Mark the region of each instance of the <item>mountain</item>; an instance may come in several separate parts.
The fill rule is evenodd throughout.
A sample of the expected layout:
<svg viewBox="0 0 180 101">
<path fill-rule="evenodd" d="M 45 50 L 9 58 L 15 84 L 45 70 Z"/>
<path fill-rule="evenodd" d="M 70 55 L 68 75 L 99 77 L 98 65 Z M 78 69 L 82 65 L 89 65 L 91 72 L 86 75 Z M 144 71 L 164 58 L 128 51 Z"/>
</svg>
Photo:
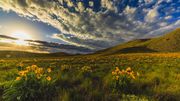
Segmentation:
<svg viewBox="0 0 180 101">
<path fill-rule="evenodd" d="M 149 39 L 138 39 L 121 44 L 107 49 L 96 52 L 95 54 L 102 55 L 121 54 L 119 53 L 141 53 L 158 52 L 180 52 L 180 28 L 177 29 L 160 37 Z"/>
<path fill-rule="evenodd" d="M 61 52 L 57 53 L 35 53 L 20 51 L 0 51 L 0 58 L 28 58 L 43 57 L 59 57 L 72 56 L 69 54 Z"/>
</svg>

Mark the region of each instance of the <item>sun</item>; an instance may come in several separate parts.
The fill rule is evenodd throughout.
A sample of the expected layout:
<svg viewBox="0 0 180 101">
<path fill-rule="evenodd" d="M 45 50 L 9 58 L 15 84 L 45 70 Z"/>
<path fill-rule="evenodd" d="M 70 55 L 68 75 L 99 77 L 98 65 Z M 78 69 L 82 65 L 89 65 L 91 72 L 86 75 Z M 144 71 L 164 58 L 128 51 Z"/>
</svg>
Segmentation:
<svg viewBox="0 0 180 101">
<path fill-rule="evenodd" d="M 18 40 L 14 41 L 15 44 L 21 46 L 28 46 L 28 42 L 27 42 L 23 40 Z"/>
<path fill-rule="evenodd" d="M 20 40 L 24 40 L 31 39 L 33 38 L 30 36 L 31 35 L 23 31 L 17 31 L 12 33 L 11 32 L 11 36 Z"/>
<path fill-rule="evenodd" d="M 11 32 L 11 37 L 17 38 L 18 39 L 13 42 L 17 45 L 24 46 L 28 46 L 28 42 L 25 40 L 29 40 L 33 38 L 27 33 L 23 31 L 17 31 L 12 33 Z"/>
</svg>

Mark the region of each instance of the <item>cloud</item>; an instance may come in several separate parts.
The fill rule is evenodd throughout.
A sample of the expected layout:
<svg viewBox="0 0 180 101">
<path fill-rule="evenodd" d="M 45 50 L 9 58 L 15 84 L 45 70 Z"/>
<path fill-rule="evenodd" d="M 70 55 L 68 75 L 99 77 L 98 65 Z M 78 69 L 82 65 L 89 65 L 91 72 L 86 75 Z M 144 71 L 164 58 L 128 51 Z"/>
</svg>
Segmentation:
<svg viewBox="0 0 180 101">
<path fill-rule="evenodd" d="M 0 39 L 6 39 L 17 40 L 17 38 L 12 37 L 4 35 L 0 35 Z"/>
<path fill-rule="evenodd" d="M 157 8 L 152 8 L 154 9 L 149 10 L 146 17 L 145 18 L 146 21 L 148 22 L 152 22 L 156 20 L 159 15 L 158 10 Z"/>
<path fill-rule="evenodd" d="M 79 53 L 83 52 L 82 53 L 86 52 L 84 53 L 89 53 L 93 52 L 93 51 L 87 48 L 81 47 L 76 46 L 72 45 L 61 44 L 57 43 L 44 41 L 36 40 L 26 40 L 31 46 L 42 47 L 46 47 L 51 48 L 58 49 L 62 51 L 66 51 L 68 53 L 72 53 L 73 50 L 73 53 L 77 53 L 75 52 Z M 49 52 L 58 52 L 53 50 L 51 51 Z"/>
<path fill-rule="evenodd" d="M 135 12 L 136 8 L 132 8 L 128 6 L 127 6 L 124 11 L 125 11 L 125 13 L 129 14 L 133 14 Z"/>
<path fill-rule="evenodd" d="M 30 18 L 33 20 L 37 20 L 48 24 L 59 30 L 61 33 L 52 35 L 54 38 L 59 39 L 64 41 L 70 45 L 73 45 L 78 47 L 82 47 L 94 50 L 94 51 L 102 49 L 113 46 L 126 41 L 147 36 L 151 32 L 162 29 L 167 26 L 174 26 L 174 24 L 166 21 L 166 17 L 173 13 L 170 11 L 173 9 L 178 9 L 172 5 L 164 7 L 163 5 L 163 0 L 155 1 L 157 0 L 142 0 L 138 2 L 134 0 L 128 1 L 130 0 L 99 0 L 95 1 L 89 0 L 76 1 L 66 0 L 0 0 L 0 7 L 4 10 L 10 10 L 15 12 L 21 16 Z M 162 14 L 166 14 L 166 16 L 161 16 Z M 164 24 L 158 24 L 164 21 Z M 161 35 L 163 31 L 159 31 Z M 159 9 L 165 7 L 163 9 Z"/>
<path fill-rule="evenodd" d="M 147 36 L 144 37 L 151 37 L 160 36 L 165 33 L 167 33 L 173 30 L 174 29 L 179 28 L 180 24 L 180 20 L 178 21 L 177 21 L 173 24 L 174 25 L 170 24 L 166 26 L 164 26 L 156 30 L 154 30 L 148 33 Z"/>
<path fill-rule="evenodd" d="M 166 16 L 167 17 L 163 18 L 167 20 L 172 19 L 172 16 Z"/>
<path fill-rule="evenodd" d="M 59 52 L 59 51 L 73 54 L 78 53 L 91 53 L 94 51 L 92 50 L 87 48 L 81 47 L 76 46 L 72 45 L 61 44 L 53 42 L 42 41 L 38 40 L 24 40 L 29 44 L 26 46 L 20 46 L 16 45 L 15 41 L 19 39 L 12 37 L 4 35 L 0 35 L 0 40 L 1 50 L 4 50 L 12 48 L 12 50 L 22 50 L 22 49 L 26 51 L 37 52 Z M 22 48 L 17 48 L 17 47 L 21 47 Z"/>
</svg>

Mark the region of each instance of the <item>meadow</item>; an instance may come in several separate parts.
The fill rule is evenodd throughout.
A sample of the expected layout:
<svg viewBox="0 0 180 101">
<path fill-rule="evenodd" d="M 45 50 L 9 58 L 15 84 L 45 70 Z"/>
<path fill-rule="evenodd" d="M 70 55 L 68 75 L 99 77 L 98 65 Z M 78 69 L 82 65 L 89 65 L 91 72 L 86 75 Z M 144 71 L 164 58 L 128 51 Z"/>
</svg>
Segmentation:
<svg viewBox="0 0 180 101">
<path fill-rule="evenodd" d="M 180 53 L 134 53 L 130 54 L 119 54 L 106 56 L 94 55 L 73 56 L 63 57 L 31 58 L 0 58 L 0 76 L 1 74 L 0 83 L 0 100 L 4 101 L 2 97 L 12 97 L 7 94 L 4 94 L 6 89 L 8 89 L 8 85 L 15 81 L 15 82 L 20 79 L 17 78 L 18 68 L 20 66 L 25 68 L 29 66 L 34 66 L 41 67 L 45 70 L 50 68 L 50 78 L 46 78 L 49 82 L 54 80 L 52 89 L 48 90 L 44 93 L 51 98 L 48 101 L 54 100 L 52 101 L 179 101 L 180 99 Z M 115 73 L 117 68 L 120 73 L 126 69 L 127 73 L 129 68 L 133 73 L 139 73 L 132 78 L 126 77 L 129 75 L 122 74 L 125 75 L 125 85 L 121 82 L 123 79 L 118 79 L 121 77 L 121 74 L 117 76 Z M 31 99 L 26 99 L 26 101 L 31 101 Z M 120 84 L 118 80 L 122 80 L 120 82 Z M 26 94 L 28 91 L 26 89 Z M 47 94 L 49 92 L 50 96 Z M 18 101 L 17 99 L 13 101 Z M 39 101 L 42 99 L 37 99 Z M 23 99 L 19 101 L 24 101 Z M 38 96 L 41 98 L 41 95 Z M 15 98 L 18 96 L 13 97 Z"/>
</svg>

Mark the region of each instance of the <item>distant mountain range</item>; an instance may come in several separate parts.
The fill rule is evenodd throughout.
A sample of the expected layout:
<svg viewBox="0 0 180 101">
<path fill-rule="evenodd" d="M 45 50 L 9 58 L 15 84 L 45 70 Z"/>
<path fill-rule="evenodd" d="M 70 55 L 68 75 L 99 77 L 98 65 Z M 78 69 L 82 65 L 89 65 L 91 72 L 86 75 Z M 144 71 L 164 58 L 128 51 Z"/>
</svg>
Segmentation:
<svg viewBox="0 0 180 101">
<path fill-rule="evenodd" d="M 35 53 L 20 51 L 0 51 L 0 58 L 29 58 L 40 57 L 44 58 L 42 57 L 59 57 L 70 56 L 70 54 L 65 53 L 61 52 L 57 53 Z"/>
<path fill-rule="evenodd" d="M 125 53 L 144 53 L 161 52 L 180 52 L 180 28 L 177 29 L 160 37 L 149 39 L 138 39 L 121 44 L 104 50 L 98 51 L 90 55 L 109 55 Z M 74 56 L 69 54 L 61 52 L 57 53 L 34 53 L 18 51 L 0 51 L 0 57 L 3 58 L 15 58 L 22 57 L 20 58 L 33 57 L 57 57 Z M 78 55 L 77 53 L 76 56 Z"/>
<path fill-rule="evenodd" d="M 121 44 L 114 47 L 113 47 L 103 50 L 97 52 L 94 54 L 108 55 L 124 53 L 141 53 L 158 52 L 180 52 L 180 28 L 177 29 L 160 37 L 149 39 L 138 39 Z"/>
</svg>

